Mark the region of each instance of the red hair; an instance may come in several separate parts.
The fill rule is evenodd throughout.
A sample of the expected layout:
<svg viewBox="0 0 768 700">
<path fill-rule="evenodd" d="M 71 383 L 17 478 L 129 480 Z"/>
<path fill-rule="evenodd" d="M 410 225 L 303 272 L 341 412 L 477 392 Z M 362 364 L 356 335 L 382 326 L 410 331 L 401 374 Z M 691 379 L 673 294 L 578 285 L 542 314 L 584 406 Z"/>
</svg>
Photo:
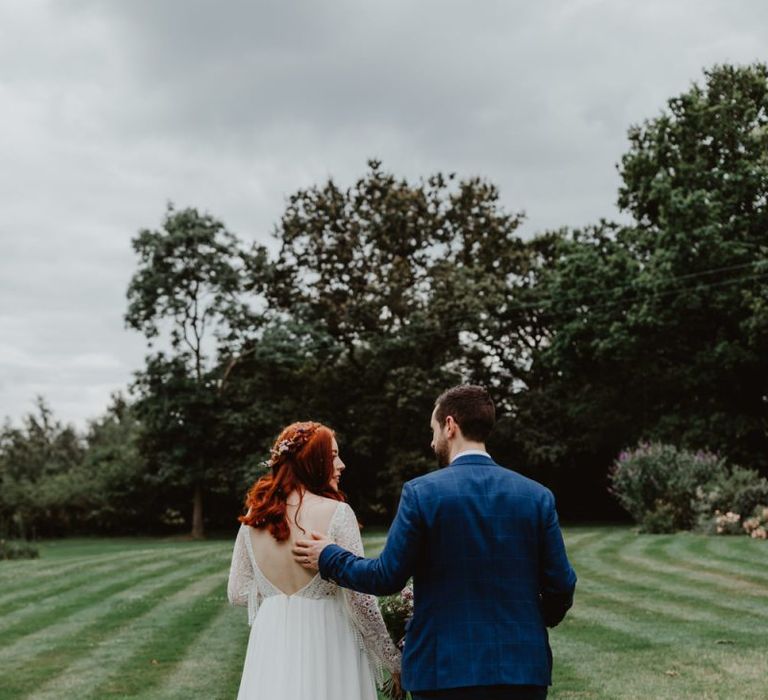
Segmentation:
<svg viewBox="0 0 768 700">
<path fill-rule="evenodd" d="M 294 490 L 299 492 L 299 509 L 305 490 L 321 496 L 341 501 L 345 500 L 345 496 L 330 485 L 334 469 L 333 464 L 334 460 L 332 442 L 335 434 L 327 427 L 317 422 L 301 422 L 291 424 L 283 430 L 275 442 L 271 452 L 270 472 L 256 481 L 247 494 L 245 505 L 248 509 L 247 514 L 239 517 L 240 522 L 258 529 L 267 528 L 276 541 L 284 541 L 289 538 L 290 532 L 286 511 L 286 499 Z"/>
</svg>

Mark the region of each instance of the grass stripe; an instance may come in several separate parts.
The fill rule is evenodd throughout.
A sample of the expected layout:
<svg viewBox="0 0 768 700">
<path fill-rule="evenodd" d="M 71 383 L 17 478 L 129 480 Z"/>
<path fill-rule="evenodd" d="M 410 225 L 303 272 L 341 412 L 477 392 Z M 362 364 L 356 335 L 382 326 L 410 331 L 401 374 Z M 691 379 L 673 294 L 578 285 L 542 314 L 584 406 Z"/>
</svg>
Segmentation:
<svg viewBox="0 0 768 700">
<path fill-rule="evenodd" d="M 697 580 L 708 581 L 714 585 L 751 594 L 761 595 L 752 581 L 747 581 L 732 573 L 726 573 L 719 569 L 712 571 L 708 565 L 698 565 L 687 562 L 683 559 L 670 557 L 667 549 L 677 537 L 676 535 L 656 536 L 644 538 L 647 544 L 640 551 L 640 556 L 653 560 L 655 567 L 684 576 L 689 577 L 693 574 Z"/>
<path fill-rule="evenodd" d="M 131 645 L 131 652 L 103 683 L 90 695 L 93 700 L 112 697 L 137 697 L 154 691 L 183 659 L 191 645 L 203 635 L 207 626 L 227 605 L 224 571 L 215 580 L 215 589 L 203 591 L 195 599 L 167 610 L 160 620 L 154 616 L 138 643 Z"/>
<path fill-rule="evenodd" d="M 667 609 L 661 617 L 658 610 L 650 609 L 643 604 L 626 598 L 618 599 L 614 596 L 586 591 L 581 593 L 581 598 L 591 611 L 597 611 L 601 614 L 610 613 L 614 622 L 623 624 L 625 628 L 631 628 L 633 632 L 655 642 L 680 643 L 682 639 L 688 642 L 715 643 L 726 638 L 728 643 L 749 647 L 753 640 L 753 632 L 747 624 L 733 625 L 722 619 L 709 620 L 697 618 L 695 614 L 686 614 L 674 609 Z"/>
<path fill-rule="evenodd" d="M 237 694 L 248 638 L 249 630 L 244 609 L 227 606 L 221 609 L 188 649 L 184 657 L 166 677 L 162 686 L 155 689 L 153 696 L 167 700 L 187 700 L 194 697 L 209 698 L 213 700 L 234 698 Z"/>
<path fill-rule="evenodd" d="M 697 572 L 703 572 L 726 576 L 730 579 L 741 582 L 757 589 L 764 589 L 768 594 L 768 579 L 756 573 L 754 567 L 747 567 L 727 561 L 719 560 L 700 556 L 691 547 L 693 541 L 687 537 L 676 537 L 662 543 L 656 552 L 657 558 L 669 564 L 675 565 Z"/>
<path fill-rule="evenodd" d="M 669 617 L 721 625 L 725 628 L 732 628 L 738 631 L 748 628 L 755 619 L 754 612 L 740 611 L 722 606 L 709 605 L 703 609 L 700 600 L 685 596 L 666 593 L 660 597 L 659 591 L 649 587 L 622 583 L 619 589 L 613 580 L 604 581 L 595 577 L 589 581 L 588 585 L 582 586 L 579 592 L 580 597 L 585 593 L 596 595 L 603 599 L 633 606 L 641 603 L 646 610 Z"/>
<path fill-rule="evenodd" d="M 45 674 L 35 674 L 35 668 L 44 667 L 49 672 L 70 661 L 73 656 L 86 653 L 102 639 L 125 620 L 150 608 L 157 599 L 183 588 L 189 577 L 210 571 L 218 571 L 222 565 L 206 560 L 180 568 L 172 563 L 164 574 L 138 577 L 133 586 L 122 589 L 110 597 L 92 601 L 90 605 L 83 607 L 77 615 L 63 621 L 53 618 L 50 626 L 20 638 L 13 644 L 0 649 L 0 662 L 3 668 L 15 668 L 14 675 L 23 675 L 24 669 L 28 669 L 32 676 L 45 678 Z"/>
<path fill-rule="evenodd" d="M 115 576 L 97 581 L 92 584 L 76 588 L 57 598 L 52 599 L 38 605 L 30 605 L 6 616 L 10 626 L 4 629 L 6 620 L 0 621 L 0 628 L 6 643 L 48 627 L 53 619 L 59 622 L 77 614 L 82 608 L 92 605 L 94 600 L 102 600 L 119 593 L 140 582 L 168 572 L 172 572 L 189 561 L 194 561 L 202 557 L 199 553 L 183 554 L 170 564 L 167 559 L 149 563 L 139 567 L 116 570 Z"/>
<path fill-rule="evenodd" d="M 764 596 L 729 598 L 724 602 L 724 594 L 721 588 L 706 580 L 699 581 L 689 572 L 680 573 L 663 567 L 650 558 L 632 554 L 636 549 L 647 547 L 647 542 L 639 538 L 633 541 L 606 537 L 606 542 L 600 545 L 593 552 L 583 552 L 580 557 L 580 562 L 591 562 L 595 571 L 610 571 L 614 580 L 632 584 L 637 583 L 657 588 L 659 592 L 673 593 L 698 599 L 705 605 L 719 605 L 731 611 L 746 612 L 758 615 L 765 615 Z M 726 591 L 729 595 L 733 591 Z"/>
<path fill-rule="evenodd" d="M 48 591 L 53 582 L 69 578 L 71 574 L 91 573 L 95 575 L 101 572 L 110 570 L 127 557 L 129 561 L 138 560 L 149 555 L 154 556 L 155 552 L 151 550 L 143 550 L 135 553 L 119 555 L 111 555 L 107 558 L 97 557 L 96 561 L 86 557 L 81 558 L 70 566 L 62 567 L 59 562 L 53 563 L 44 570 L 28 571 L 23 568 L 18 569 L 14 567 L 13 575 L 6 575 L 0 583 L 3 592 L 0 596 L 0 604 L 4 604 L 20 593 L 25 593 L 33 591 Z M 42 563 L 41 559 L 33 562 L 24 562 L 31 565 Z M 5 568 L 4 564 L 0 569 Z"/>
<path fill-rule="evenodd" d="M 600 677 L 604 685 L 587 688 L 591 698 L 616 698 L 664 697 L 673 698 L 765 698 L 764 678 L 768 675 L 768 655 L 758 653 L 755 634 L 762 624 L 755 614 L 765 617 L 767 598 L 737 606 L 720 604 L 724 594 L 710 592 L 711 582 L 701 590 L 684 577 L 678 577 L 654 566 L 650 537 L 635 538 L 629 534 L 614 533 L 575 555 L 575 567 L 581 575 L 573 611 L 551 636 L 555 656 L 569 662 L 586 662 L 592 671 L 590 677 Z M 629 566 L 623 556 L 628 552 L 634 556 L 638 550 L 648 558 L 639 565 L 635 560 Z M 682 612 L 674 610 L 673 601 L 685 603 Z M 556 687 L 551 694 L 552 698 L 569 697 L 559 694 Z M 673 604 L 672 611 L 659 607 Z M 730 642 L 724 645 L 717 644 L 717 640 Z"/>
<path fill-rule="evenodd" d="M 754 619 L 768 614 L 768 609 L 760 604 L 729 604 L 720 600 L 713 602 L 710 594 L 684 583 L 677 585 L 670 581 L 670 576 L 648 575 L 647 570 L 643 569 L 640 574 L 627 571 L 625 566 L 621 570 L 609 566 L 614 560 L 603 553 L 592 557 L 581 557 L 578 562 L 578 567 L 583 575 L 577 589 L 577 596 L 583 590 L 615 591 L 621 594 L 627 594 L 647 601 L 652 605 L 662 599 L 671 603 L 701 609 L 703 603 L 707 609 L 720 616 L 729 619 L 737 618 Z"/>
<path fill-rule="evenodd" d="M 118 562 L 129 552 L 131 556 L 155 553 L 161 547 L 145 547 L 140 549 L 130 546 L 126 549 L 117 549 L 99 554 L 81 554 L 64 558 L 51 555 L 50 551 L 46 551 L 46 547 L 42 545 L 39 559 L 31 559 L 15 562 L 16 566 L 6 571 L 0 568 L 0 581 L 4 588 L 10 583 L 17 583 L 24 584 L 37 581 L 44 582 L 49 581 L 63 574 L 67 574 L 80 569 L 84 566 L 96 566 L 103 563 Z"/>
<path fill-rule="evenodd" d="M 173 543 L 151 546 L 143 541 L 141 549 L 130 549 L 130 541 L 125 543 L 109 541 L 109 547 L 116 550 L 106 554 L 81 554 L 73 559 L 64 559 L 60 556 L 51 558 L 50 547 L 41 546 L 43 558 L 35 560 L 14 562 L 10 565 L 0 562 L 0 605 L 10 601 L 20 593 L 36 593 L 47 591 L 55 582 L 70 578 L 71 574 L 91 573 L 95 576 L 101 571 L 108 571 L 123 562 L 139 561 L 144 558 L 160 555 L 177 555 L 180 549 L 205 549 L 215 550 L 220 548 L 220 544 L 192 542 Z"/>
<path fill-rule="evenodd" d="M 653 613 L 685 620 L 716 624 L 726 629 L 732 628 L 738 631 L 748 628 L 753 624 L 766 620 L 766 616 L 757 617 L 750 611 L 736 610 L 724 605 L 702 605 L 702 600 L 661 592 L 650 587 L 622 583 L 620 588 L 610 581 L 602 584 L 597 581 L 591 581 L 589 586 L 582 586 L 577 595 L 580 598 L 587 594 L 629 605 L 641 603 L 644 608 Z"/>
<path fill-rule="evenodd" d="M 167 587 L 135 607 L 131 614 L 115 620 L 109 635 L 102 634 L 88 654 L 78 656 L 61 672 L 52 677 L 46 685 L 35 690 L 31 697 L 37 700 L 49 700 L 63 697 L 86 698 L 127 697 L 120 689 L 109 690 L 102 687 L 106 680 L 122 670 L 147 679 L 147 685 L 157 669 L 151 663 L 152 657 L 143 660 L 139 667 L 128 669 L 124 664 L 134 651 L 142 646 L 157 628 L 167 624 L 177 615 L 183 615 L 194 601 L 201 596 L 209 596 L 222 587 L 222 569 L 221 562 L 197 572 L 201 577 L 190 581 L 188 576 L 181 585 Z M 222 599 L 220 594 L 216 603 L 221 604 Z"/>
<path fill-rule="evenodd" d="M 614 665 L 607 665 L 607 679 L 617 675 L 615 670 L 624 667 L 623 684 L 632 687 L 631 694 L 607 689 L 607 697 L 696 697 L 721 697 L 710 694 L 704 689 L 714 683 L 716 688 L 727 689 L 731 694 L 723 697 L 764 697 L 751 692 L 764 692 L 764 684 L 757 685 L 761 673 L 768 674 L 768 655 L 756 653 L 753 630 L 747 638 L 748 646 L 738 644 L 723 646 L 715 644 L 711 639 L 700 639 L 690 634 L 691 629 L 681 630 L 678 621 L 656 617 L 641 622 L 606 609 L 594 599 L 586 610 L 575 609 L 564 630 L 565 636 L 570 643 L 576 642 L 586 647 L 592 646 L 593 650 L 587 654 L 581 653 L 582 658 L 588 657 L 595 672 L 593 661 L 615 652 Z M 658 692 L 669 684 L 669 679 L 678 676 L 665 677 L 668 670 L 685 675 L 686 693 L 664 695 Z M 760 672 L 751 672 L 749 684 L 740 675 L 745 665 Z M 641 692 L 637 686 L 652 688 Z M 631 638 L 627 645 L 621 641 L 626 638 Z M 739 687 L 738 694 L 733 692 L 733 687 Z M 626 675 L 630 664 L 631 676 Z"/>
<path fill-rule="evenodd" d="M 573 560 L 576 555 L 580 552 L 591 547 L 601 538 L 600 533 L 596 532 L 590 532 L 572 542 L 570 537 L 564 537 L 564 542 L 569 559 Z"/>
<path fill-rule="evenodd" d="M 719 558 L 729 559 L 747 566 L 756 567 L 768 567 L 768 549 L 765 542 L 744 537 L 716 537 L 701 537 L 704 550 Z M 739 552 L 738 556 L 734 555 L 734 548 Z"/>
<path fill-rule="evenodd" d="M 721 565 L 729 570 L 751 577 L 758 571 L 760 566 L 768 567 L 768 548 L 762 545 L 767 550 L 766 555 L 761 563 L 754 561 L 746 560 L 742 557 L 733 555 L 733 550 L 729 553 L 710 549 L 711 540 L 716 538 L 700 535 L 688 537 L 680 537 L 680 542 L 672 542 L 674 551 L 680 548 L 690 553 L 698 560 L 715 565 Z M 742 539 L 746 542 L 747 538 L 739 538 L 739 542 L 732 542 L 732 546 L 737 549 Z"/>
</svg>

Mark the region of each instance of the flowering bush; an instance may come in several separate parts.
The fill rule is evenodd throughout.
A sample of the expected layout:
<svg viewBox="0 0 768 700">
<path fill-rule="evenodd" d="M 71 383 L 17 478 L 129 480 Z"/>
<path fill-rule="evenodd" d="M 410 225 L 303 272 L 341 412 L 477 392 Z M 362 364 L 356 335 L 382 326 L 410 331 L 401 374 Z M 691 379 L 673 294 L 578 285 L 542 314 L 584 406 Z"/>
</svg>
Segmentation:
<svg viewBox="0 0 768 700">
<path fill-rule="evenodd" d="M 716 509 L 714 517 L 714 533 L 720 535 L 732 535 L 741 534 L 742 530 L 741 523 L 741 516 L 737 513 L 730 511 L 723 513 Z"/>
<path fill-rule="evenodd" d="M 752 538 L 757 539 L 768 540 L 768 506 L 761 505 L 755 508 L 753 517 L 746 519 L 743 523 L 743 530 Z"/>
<path fill-rule="evenodd" d="M 759 476 L 757 471 L 735 467 L 725 475 L 719 474 L 708 483 L 697 488 L 696 495 L 693 507 L 697 514 L 698 528 L 705 532 L 720 534 L 717 530 L 718 525 L 717 517 L 724 513 L 731 512 L 739 515 L 742 523 L 756 512 L 756 508 L 768 502 L 768 480 Z"/>
<path fill-rule="evenodd" d="M 717 455 L 704 451 L 694 452 L 659 443 L 641 443 L 636 449 L 621 451 L 609 474 L 610 490 L 645 532 L 672 532 L 682 529 L 691 529 L 695 522 L 697 512 L 694 507 L 697 490 L 717 479 L 726 477 L 729 473 L 725 461 Z"/>
</svg>

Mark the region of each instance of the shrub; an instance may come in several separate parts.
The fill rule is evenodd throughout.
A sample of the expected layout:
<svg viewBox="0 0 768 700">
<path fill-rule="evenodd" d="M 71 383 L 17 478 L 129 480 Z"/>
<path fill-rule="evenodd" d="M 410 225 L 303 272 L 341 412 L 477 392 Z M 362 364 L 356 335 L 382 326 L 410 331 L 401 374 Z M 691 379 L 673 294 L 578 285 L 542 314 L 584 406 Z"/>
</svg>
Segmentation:
<svg viewBox="0 0 768 700">
<path fill-rule="evenodd" d="M 658 443 L 641 443 L 636 449 L 624 451 L 619 455 L 610 472 L 610 491 L 645 532 L 662 533 L 693 528 L 698 513 L 694 506 L 698 488 L 705 487 L 714 480 L 725 478 L 729 473 L 724 460 L 714 454 L 702 451 L 694 452 Z"/>
<path fill-rule="evenodd" d="M 731 471 L 724 474 L 719 473 L 708 483 L 697 488 L 693 506 L 697 516 L 697 525 L 702 531 L 717 533 L 716 515 L 731 512 L 737 514 L 742 522 L 753 515 L 758 507 L 768 502 L 768 480 L 759 476 L 756 471 L 735 466 Z"/>
<path fill-rule="evenodd" d="M 743 530 L 741 520 L 741 516 L 737 513 L 730 511 L 723 513 L 718 510 L 714 513 L 713 524 L 713 533 L 719 535 L 735 535 L 742 534 Z"/>
<path fill-rule="evenodd" d="M 755 508 L 753 513 L 753 517 L 746 519 L 743 523 L 743 529 L 748 535 L 755 539 L 759 539 L 768 540 L 768 506 L 760 505 Z"/>
<path fill-rule="evenodd" d="M 26 542 L 10 541 L 2 539 L 0 542 L 0 560 L 25 559 L 33 559 L 39 557 L 39 552 L 36 546 L 30 543 Z"/>
<path fill-rule="evenodd" d="M 678 516 L 676 510 L 672 504 L 661 500 L 657 500 L 652 510 L 648 511 L 640 522 L 643 531 L 650 533 L 667 533 L 677 531 Z"/>
</svg>

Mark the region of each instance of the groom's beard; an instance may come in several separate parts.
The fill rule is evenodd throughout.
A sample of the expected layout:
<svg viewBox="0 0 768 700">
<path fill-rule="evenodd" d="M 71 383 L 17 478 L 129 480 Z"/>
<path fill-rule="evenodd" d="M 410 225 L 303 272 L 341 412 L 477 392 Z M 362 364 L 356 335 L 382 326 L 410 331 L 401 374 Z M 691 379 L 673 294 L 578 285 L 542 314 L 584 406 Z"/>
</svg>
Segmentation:
<svg viewBox="0 0 768 700">
<path fill-rule="evenodd" d="M 445 442 L 436 442 L 434 449 L 439 468 L 448 466 L 450 462 L 450 451 L 446 440 Z"/>
</svg>

